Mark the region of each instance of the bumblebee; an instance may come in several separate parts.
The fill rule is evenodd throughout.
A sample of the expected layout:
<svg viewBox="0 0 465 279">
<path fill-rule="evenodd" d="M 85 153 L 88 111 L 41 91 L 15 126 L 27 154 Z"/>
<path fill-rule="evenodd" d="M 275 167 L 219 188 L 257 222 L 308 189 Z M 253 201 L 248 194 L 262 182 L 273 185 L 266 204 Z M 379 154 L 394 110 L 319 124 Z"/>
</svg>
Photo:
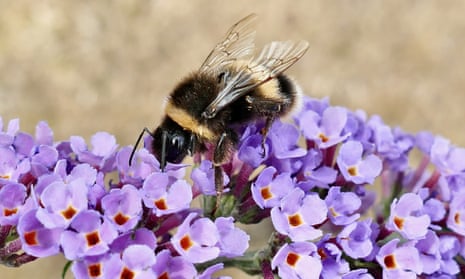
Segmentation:
<svg viewBox="0 0 465 279">
<path fill-rule="evenodd" d="M 239 133 L 233 128 L 239 124 L 247 123 L 259 119 L 264 119 L 265 123 L 262 133 L 263 137 L 262 143 L 263 155 L 266 136 L 273 121 L 291 111 L 299 102 L 301 93 L 299 88 L 292 79 L 282 73 L 300 59 L 308 49 L 308 43 L 304 41 L 294 42 L 288 41 L 268 43 L 257 56 L 253 57 L 255 33 L 254 28 L 257 16 L 252 13 L 232 26 L 222 41 L 215 46 L 201 66 L 199 70 L 190 74 L 177 85 L 167 99 L 164 119 L 153 133 L 146 128 L 141 132 L 130 158 L 131 163 L 134 151 L 145 131 L 153 136 L 152 150 L 160 163 L 160 167 L 163 171 L 167 162 L 179 163 L 188 155 L 206 151 L 208 146 L 213 146 L 212 160 L 215 168 L 215 184 L 218 196 L 223 192 L 222 170 L 221 165 L 226 162 L 238 143 Z"/>
</svg>

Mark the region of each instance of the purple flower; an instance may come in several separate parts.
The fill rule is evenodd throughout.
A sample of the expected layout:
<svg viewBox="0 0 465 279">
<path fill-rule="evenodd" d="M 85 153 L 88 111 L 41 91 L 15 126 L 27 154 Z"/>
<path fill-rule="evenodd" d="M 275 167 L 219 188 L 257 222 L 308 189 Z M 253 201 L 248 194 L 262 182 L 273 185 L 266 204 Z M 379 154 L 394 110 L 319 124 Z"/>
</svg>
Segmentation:
<svg viewBox="0 0 465 279">
<path fill-rule="evenodd" d="M 305 156 L 306 150 L 298 146 L 298 142 L 300 135 L 298 129 L 294 126 L 290 124 L 284 123 L 279 120 L 275 120 L 269 132 L 268 136 L 270 140 L 272 148 L 273 156 L 280 160 L 287 159 L 299 158 Z"/>
<path fill-rule="evenodd" d="M 180 278 L 194 278 L 197 272 L 193 264 L 186 260 L 184 257 L 180 256 L 173 257 L 168 250 L 163 250 L 156 255 L 156 262 L 152 268 L 156 278 Z"/>
<path fill-rule="evenodd" d="M 455 275 L 460 272 L 460 268 L 457 262 L 454 258 L 457 256 L 460 251 L 461 247 L 458 239 L 454 236 L 445 235 L 439 237 L 439 252 L 441 256 L 440 264 L 441 268 L 440 269 L 442 273 L 450 275 Z"/>
<path fill-rule="evenodd" d="M 296 188 L 281 200 L 281 205 L 271 209 L 271 219 L 276 230 L 282 234 L 287 235 L 294 241 L 299 241 L 314 240 L 322 235 L 322 230 L 316 228 L 313 226 L 320 224 L 326 220 L 328 210 L 324 201 L 319 198 L 317 194 L 310 194 L 306 195 L 301 189 Z"/>
<path fill-rule="evenodd" d="M 99 256 L 86 257 L 82 259 L 75 260 L 72 265 L 71 268 L 73 274 L 76 279 L 101 278 L 115 278 L 113 276 L 117 276 L 118 270 L 115 270 L 115 267 L 121 262 L 119 254 L 108 254 L 110 253 Z"/>
<path fill-rule="evenodd" d="M 350 133 L 350 140 L 355 140 L 359 142 L 363 145 L 363 149 L 372 154 L 375 150 L 375 145 L 372 141 L 373 132 L 371 128 L 367 126 L 367 115 L 365 111 L 357 110 L 353 112 L 348 112 L 347 122 L 345 126 L 344 133 Z"/>
<path fill-rule="evenodd" d="M 320 274 L 322 271 L 322 264 L 319 256 L 315 244 L 308 242 L 294 242 L 296 243 L 286 244 L 282 246 L 273 258 L 271 263 L 272 269 L 278 268 L 278 274 L 282 279 L 300 278 L 305 279 L 320 278 Z"/>
<path fill-rule="evenodd" d="M 383 278 L 417 278 L 417 275 L 421 274 L 423 270 L 423 266 L 421 262 L 418 250 L 414 247 L 408 245 L 408 243 L 398 247 L 399 239 L 393 239 L 381 247 L 376 257 L 377 262 L 380 264 L 383 269 Z"/>
<path fill-rule="evenodd" d="M 21 132 L 18 132 L 15 136 L 14 141 L 12 146 L 16 153 L 18 159 L 21 160 L 25 159 L 31 155 L 34 149 L 34 141 L 33 137 L 29 134 Z"/>
<path fill-rule="evenodd" d="M 85 141 L 82 137 L 76 136 L 72 136 L 70 139 L 71 148 L 77 156 L 79 161 L 87 163 L 103 171 L 108 172 L 114 170 L 115 158 L 115 153 L 118 146 L 116 143 L 116 140 L 114 136 L 106 132 L 98 132 L 91 137 L 91 141 L 92 149 L 89 149 L 85 143 Z"/>
<path fill-rule="evenodd" d="M 409 152 L 413 146 L 414 142 L 413 136 L 405 134 L 399 129 L 393 129 L 385 124 L 383 122 L 379 116 L 373 116 L 367 124 L 373 130 L 373 136 L 377 154 L 384 158 L 390 167 L 394 170 L 402 171 L 408 167 L 408 159 L 407 157 Z"/>
<path fill-rule="evenodd" d="M 67 259 L 73 260 L 87 256 L 101 255 L 105 253 L 109 250 L 109 245 L 118 235 L 116 228 L 108 221 L 102 218 L 98 212 L 93 210 L 87 210 L 79 213 L 70 224 L 70 229 L 65 231 L 62 233 L 60 242 L 63 249 L 64 254 Z"/>
<path fill-rule="evenodd" d="M 5 184 L 12 182 L 18 182 L 21 176 L 26 173 L 30 170 L 30 160 L 20 160 L 15 152 L 12 148 L 6 147 L 0 147 L 0 185 Z"/>
<path fill-rule="evenodd" d="M 12 183 L 4 186 L 0 188 L 0 226 L 5 225 L 17 225 L 18 220 L 21 214 L 27 195 L 25 186 L 21 184 L 16 183 Z"/>
<path fill-rule="evenodd" d="M 122 232 L 127 231 L 135 227 L 139 221 L 142 213 L 142 201 L 138 191 L 135 187 L 129 184 L 125 184 L 121 189 L 112 189 L 108 194 L 103 197 L 101 202 L 105 217 L 112 222 L 117 229 Z"/>
<path fill-rule="evenodd" d="M 406 193 L 401 196 L 399 200 L 395 199 L 391 205 L 391 211 L 388 222 L 386 226 L 387 228 L 398 232 L 407 239 L 418 239 L 424 237 L 431 222 L 430 217 L 422 212 L 423 208 L 423 202 L 418 195 L 411 193 Z"/>
<path fill-rule="evenodd" d="M 323 165 L 323 159 L 321 150 L 311 148 L 307 153 L 303 160 L 302 174 L 305 178 L 305 182 L 298 184 L 304 191 L 312 189 L 313 187 L 328 188 L 331 183 L 335 182 L 337 175 L 337 171 L 333 168 Z"/>
<path fill-rule="evenodd" d="M 452 191 L 460 191 L 462 187 L 465 182 L 465 160 L 463 159 L 465 155 L 465 148 L 459 148 L 451 145 L 449 141 L 439 136 L 435 137 L 431 147 L 430 153 L 431 161 L 436 167 L 441 174 L 445 177 Z"/>
<path fill-rule="evenodd" d="M 146 149 L 144 148 L 136 151 L 130 166 L 129 163 L 129 158 L 132 151 L 132 147 L 124 147 L 117 152 L 116 157 L 116 165 L 119 175 L 120 182 L 124 184 L 132 184 L 138 188 L 142 186 L 143 181 L 150 175 L 155 172 L 161 172 L 159 163 L 155 156 Z M 165 169 L 165 173 L 174 178 L 181 179 L 185 176 L 185 165 L 180 164 L 176 165 L 168 163 Z"/>
<path fill-rule="evenodd" d="M 444 203 L 437 199 L 433 198 L 432 198 L 425 201 L 423 211 L 430 216 L 431 221 L 433 222 L 437 222 L 441 220 L 445 217 L 446 213 L 446 209 L 445 208 Z"/>
<path fill-rule="evenodd" d="M 342 248 L 347 255 L 355 259 L 360 258 L 365 258 L 372 254 L 375 250 L 376 246 L 375 244 L 379 229 L 377 229 L 376 225 L 372 223 L 371 219 L 361 221 L 357 222 L 347 225 L 338 235 L 337 239 Z"/>
<path fill-rule="evenodd" d="M 160 216 L 180 211 L 189 207 L 190 203 L 192 200 L 192 191 L 190 185 L 184 180 L 177 180 L 171 177 L 166 173 L 155 172 L 146 178 L 140 191 L 142 196 L 143 201 L 146 207 L 151 208 L 156 215 Z"/>
<path fill-rule="evenodd" d="M 140 149 L 136 151 L 133 161 L 131 165 L 129 165 L 129 160 L 132 148 L 128 147 L 124 147 L 117 152 L 116 159 L 116 164 L 119 175 L 119 179 L 122 183 L 126 184 L 130 184 L 138 186 L 142 186 L 143 180 L 151 174 L 156 171 L 160 171 L 159 164 L 155 157 L 151 154 L 145 149 Z"/>
<path fill-rule="evenodd" d="M 374 277 L 370 274 L 368 273 L 367 269 L 354 269 L 356 270 L 351 270 L 351 271 L 347 273 L 342 276 L 342 279 L 374 279 Z"/>
<path fill-rule="evenodd" d="M 420 259 L 423 265 L 423 273 L 432 274 L 440 269 L 440 261 L 441 257 L 439 249 L 439 239 L 435 232 L 428 230 L 428 231 L 424 238 L 417 241 L 415 245 L 419 252 Z"/>
<path fill-rule="evenodd" d="M 446 223 L 448 228 L 457 233 L 465 237 L 465 191 L 461 191 L 452 196 L 452 200 L 449 205 L 449 210 Z"/>
<path fill-rule="evenodd" d="M 372 184 L 377 176 L 381 173 L 382 167 L 382 162 L 377 156 L 372 154 L 368 155 L 363 158 L 363 148 L 361 143 L 356 141 L 348 141 L 341 146 L 337 160 L 337 164 L 342 174 L 347 181 L 353 182 L 357 184 L 362 184 L 367 183 Z"/>
<path fill-rule="evenodd" d="M 6 147 L 12 145 L 14 140 L 14 137 L 19 130 L 20 129 L 19 124 L 19 119 L 14 119 L 10 120 L 7 127 L 5 133 L 4 131 L 3 120 L 0 116 L 0 146 L 4 146 Z"/>
<path fill-rule="evenodd" d="M 217 246 L 220 239 L 220 235 L 216 226 L 209 218 L 201 218 L 194 220 L 197 214 L 191 213 L 186 217 L 184 221 L 179 227 L 177 232 L 172 237 L 171 242 L 178 253 L 190 262 L 193 263 L 200 263 L 208 261 L 218 257 L 221 251 Z"/>
<path fill-rule="evenodd" d="M 54 147 L 46 145 L 39 145 L 36 150 L 36 153 L 31 156 L 31 170 L 34 177 L 40 177 L 41 175 L 49 173 L 49 170 L 54 168 L 53 167 L 56 163 L 58 159 L 58 151 Z"/>
<path fill-rule="evenodd" d="M 39 208 L 37 214 L 37 218 L 48 228 L 60 227 L 65 228 L 69 225 L 78 213 L 84 210 L 88 209 L 88 203 L 87 194 L 88 190 L 84 180 L 82 179 L 75 179 L 66 184 L 62 181 L 56 181 L 48 185 L 41 194 L 40 198 L 43 208 Z"/>
<path fill-rule="evenodd" d="M 90 187 L 97 182 L 98 175 L 97 170 L 88 164 L 84 163 L 85 164 L 80 164 L 74 167 L 70 172 L 66 170 L 67 166 L 66 164 L 62 164 L 63 169 L 60 169 L 58 163 L 56 164 L 55 172 L 59 174 L 66 183 L 68 183 L 73 180 L 78 179 L 83 179 L 86 186 Z"/>
<path fill-rule="evenodd" d="M 230 258 L 242 256 L 249 246 L 249 242 L 250 238 L 244 231 L 234 226 L 234 217 L 220 217 L 215 220 L 215 224 L 217 228 L 220 237 L 218 242 L 220 250 L 220 256 L 224 256 Z"/>
<path fill-rule="evenodd" d="M 213 274 L 218 271 L 222 270 L 224 268 L 224 264 L 223 263 L 219 263 L 214 265 L 213 265 L 204 270 L 204 272 L 196 277 L 196 279 L 211 279 L 215 278 L 222 279 L 232 279 L 231 277 L 227 276 L 213 277 Z"/>
<path fill-rule="evenodd" d="M 36 144 L 41 145 L 45 145 L 52 146 L 53 144 L 53 132 L 51 128 L 49 127 L 48 123 L 44 121 L 40 121 L 36 126 L 35 131 L 35 140 Z"/>
<path fill-rule="evenodd" d="M 342 134 L 347 121 L 347 110 L 341 107 L 327 107 L 321 116 L 317 113 L 310 110 L 303 113 L 298 120 L 300 127 L 306 139 L 313 141 L 318 147 L 323 149 L 337 144 L 347 139 L 350 134 Z"/>
<path fill-rule="evenodd" d="M 435 137 L 430 150 L 431 162 L 438 168 L 440 172 L 446 175 L 456 175 L 462 173 L 465 169 L 465 160 L 462 159 L 465 157 L 465 148 L 458 148 L 450 144 L 450 141 L 442 137 L 438 136 Z"/>
<path fill-rule="evenodd" d="M 22 245 L 22 249 L 29 254 L 38 257 L 45 257 L 54 255 L 59 253 L 60 244 L 59 243 L 60 236 L 63 230 L 62 228 L 49 229 L 43 226 L 43 225 L 36 217 L 36 210 L 31 210 L 21 216 L 18 222 L 17 231 L 20 237 Z"/>
<path fill-rule="evenodd" d="M 109 269 L 105 277 L 106 278 L 123 278 L 146 279 L 157 279 L 151 267 L 156 263 L 156 257 L 154 251 L 150 247 L 143 245 L 135 244 L 127 247 L 122 253 L 120 258 L 112 258 L 112 265 L 110 271 Z"/>
<path fill-rule="evenodd" d="M 302 111 L 295 118 L 296 126 L 275 120 L 264 142 L 265 152 L 263 157 L 262 135 L 263 121 L 234 127 L 241 136 L 228 162 L 222 165 L 225 183 L 228 187 L 220 206 L 214 208 L 209 199 L 198 208 L 191 207 L 192 197 L 216 195 L 213 163 L 203 158 L 213 154 L 196 154 L 194 160 L 198 167 L 191 168 L 182 164 L 168 164 L 162 173 L 158 160 L 150 151 L 152 136 L 144 137 L 146 147 L 136 151 L 133 160 L 128 162 L 133 147 L 118 148 L 115 137 L 105 132 L 95 133 L 88 147 L 82 137 L 71 137 L 69 141 L 53 142 L 53 132 L 45 122 L 38 123 L 34 136 L 19 130 L 19 120 L 11 120 L 6 130 L 0 117 L 0 262 L 12 265 L 21 265 L 35 258 L 62 253 L 72 262 L 72 270 L 76 278 L 228 278 L 213 275 L 225 266 L 237 266 L 255 274 L 262 273 L 264 278 L 321 278 L 368 279 L 382 276 L 386 278 L 454 278 L 464 268 L 461 260 L 465 254 L 465 190 L 465 148 L 454 147 L 448 140 L 422 132 L 415 138 L 399 129 L 388 127 L 377 115 L 368 120 L 364 111 L 350 112 L 340 107 L 330 107 L 328 101 L 306 98 Z M 250 237 L 237 223 L 252 223 L 271 217 L 275 231 L 267 248 L 247 253 Z M 390 210 L 375 210 L 376 218 L 366 219 L 372 213 L 376 194 L 380 194 L 382 205 L 390 204 Z M 414 147 L 425 154 L 416 168 L 409 157 Z M 379 179 L 383 192 L 367 190 L 366 184 L 372 184 Z M 187 182 L 184 177 L 190 170 L 193 183 Z M 214 143 L 206 149 L 213 150 Z"/>
<path fill-rule="evenodd" d="M 127 232 L 119 236 L 111 243 L 110 247 L 112 252 L 116 253 L 120 253 L 127 247 L 131 245 L 138 244 L 144 245 L 149 247 L 154 251 L 157 245 L 157 240 L 155 234 L 151 231 L 145 228 L 138 228 L 138 229 Z"/>
<path fill-rule="evenodd" d="M 241 142 L 241 144 L 238 149 L 238 156 L 241 161 L 250 165 L 255 168 L 257 167 L 265 160 L 269 157 L 270 150 L 270 139 L 267 138 L 265 146 L 265 156 L 264 158 L 263 153 L 262 140 L 263 136 L 258 134 L 252 134 L 245 137 Z"/>
<path fill-rule="evenodd" d="M 38 182 L 35 188 L 37 195 L 42 195 L 43 191 L 51 184 L 55 182 L 69 185 L 74 181 L 79 181 L 82 185 L 82 191 L 87 193 L 87 202 L 90 207 L 96 207 L 103 195 L 106 195 L 106 189 L 104 188 L 103 173 L 99 172 L 91 166 L 85 163 L 74 166 L 71 171 L 69 171 L 70 165 L 65 159 L 59 159 L 56 164 L 53 173 L 43 175 L 38 178 Z"/>
<path fill-rule="evenodd" d="M 326 197 L 325 201 L 328 208 L 329 215 L 328 213 L 329 218 L 333 224 L 338 225 L 346 225 L 352 223 L 360 217 L 360 214 L 354 213 L 361 207 L 361 201 L 359 197 L 354 193 L 350 192 L 340 192 L 341 188 L 336 186 L 330 188 Z"/>
<path fill-rule="evenodd" d="M 294 187 L 293 181 L 289 173 L 285 173 L 277 174 L 277 170 L 273 167 L 267 167 L 261 172 L 255 181 L 252 185 L 251 190 L 252 196 L 257 205 L 261 208 L 271 208 L 279 205 L 282 198 L 288 194 Z"/>
<path fill-rule="evenodd" d="M 128 274 L 130 278 L 138 278 L 142 279 L 149 278 L 156 278 L 151 267 L 155 264 L 156 260 L 155 254 L 153 250 L 149 247 L 144 245 L 136 245 L 138 244 L 127 247 L 123 252 L 121 258 L 124 265 L 121 273 L 121 277 L 128 278 Z M 134 276 L 129 275 L 133 274 Z"/>
<path fill-rule="evenodd" d="M 31 174 L 35 177 L 39 177 L 44 174 L 48 174 L 53 168 L 57 161 L 59 157 L 59 153 L 57 149 L 53 146 L 53 133 L 47 123 L 42 121 L 37 124 L 36 129 L 35 143 L 31 136 L 24 137 L 28 143 L 28 148 L 26 149 L 31 149 L 28 156 L 30 160 L 31 168 Z"/>
<path fill-rule="evenodd" d="M 192 170 L 191 178 L 194 183 L 194 187 L 195 191 L 207 195 L 212 196 L 217 194 L 215 186 L 214 177 L 214 172 L 213 163 L 208 160 L 203 160 L 200 165 L 200 166 Z M 228 185 L 229 181 L 229 177 L 223 172 L 223 180 L 224 186 Z"/>
<path fill-rule="evenodd" d="M 294 119 L 296 121 L 299 126 L 302 126 L 299 122 L 302 117 L 303 119 L 303 114 L 308 111 L 312 111 L 318 114 L 318 115 L 322 115 L 325 110 L 330 106 L 329 102 L 329 98 L 327 97 L 321 99 L 311 98 L 313 97 L 304 96 L 303 99 L 302 109 L 295 114 Z"/>
<path fill-rule="evenodd" d="M 336 278 L 343 274 L 347 274 L 350 270 L 349 264 L 342 256 L 342 252 L 337 245 L 329 241 L 330 235 L 325 235 L 317 244 L 318 249 L 318 253 L 321 258 L 323 266 L 321 277 L 324 278 Z"/>
</svg>

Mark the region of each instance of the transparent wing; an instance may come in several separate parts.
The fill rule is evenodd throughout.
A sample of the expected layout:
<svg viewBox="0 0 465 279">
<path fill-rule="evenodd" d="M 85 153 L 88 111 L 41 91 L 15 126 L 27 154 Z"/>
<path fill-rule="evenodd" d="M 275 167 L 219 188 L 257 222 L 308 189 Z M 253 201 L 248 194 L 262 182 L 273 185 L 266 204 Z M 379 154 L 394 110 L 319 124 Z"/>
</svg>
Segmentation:
<svg viewBox="0 0 465 279">
<path fill-rule="evenodd" d="M 210 53 L 200 68 L 200 72 L 209 72 L 228 64 L 232 63 L 238 59 L 244 59 L 252 54 L 254 49 L 255 30 L 254 29 L 257 17 L 257 14 L 250 14 L 232 26 L 228 32 L 224 40 L 217 44 L 213 50 Z"/>
<path fill-rule="evenodd" d="M 304 41 L 295 42 L 289 41 L 282 42 L 272 42 L 265 46 L 258 57 L 254 58 L 247 66 L 257 82 L 260 84 L 269 80 L 270 79 L 275 77 L 289 68 L 304 55 L 308 48 L 308 42 Z"/>
<path fill-rule="evenodd" d="M 217 112 L 221 110 L 227 105 L 241 97 L 254 88 L 266 82 L 275 77 L 290 67 L 304 55 L 308 48 L 308 42 L 304 41 L 294 42 L 286 41 L 284 42 L 272 42 L 265 46 L 259 56 L 253 59 L 248 63 L 241 67 L 241 69 L 228 80 L 225 87 L 209 105 L 203 113 L 202 116 L 206 118 L 212 118 L 216 116 Z"/>
</svg>

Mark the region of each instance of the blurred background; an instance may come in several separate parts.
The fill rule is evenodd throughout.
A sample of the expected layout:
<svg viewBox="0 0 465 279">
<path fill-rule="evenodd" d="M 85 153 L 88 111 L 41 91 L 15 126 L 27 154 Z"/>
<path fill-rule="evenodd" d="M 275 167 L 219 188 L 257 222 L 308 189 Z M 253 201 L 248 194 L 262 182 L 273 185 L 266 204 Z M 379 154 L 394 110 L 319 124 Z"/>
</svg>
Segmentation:
<svg viewBox="0 0 465 279">
<path fill-rule="evenodd" d="M 380 1 L 338 1 L 334 0 L 308 1 L 267 0 L 251 1 L 244 0 L 228 1 L 148 1 L 124 0 L 118 1 L 0 0 L 0 114 L 4 121 L 20 117 L 22 130 L 33 134 L 37 121 L 46 120 L 55 132 L 55 140 L 66 140 L 72 135 L 82 135 L 88 140 L 96 131 L 107 131 L 115 135 L 120 145 L 132 145 L 144 125 L 154 129 L 163 113 L 161 104 L 172 88 L 184 75 L 198 68 L 210 51 L 232 24 L 252 12 L 258 13 L 257 46 L 262 46 L 272 40 L 307 40 L 310 44 L 309 52 L 287 72 L 297 79 L 308 95 L 320 98 L 329 96 L 332 104 L 366 111 L 369 115 L 378 114 L 390 125 L 399 126 L 410 133 L 427 129 L 450 139 L 455 144 L 465 146 L 465 127 L 464 123 L 465 85 L 465 21 L 463 17 L 465 1 Z M 0 266 L 1 278 L 59 278 L 64 261 L 60 256 L 50 259 L 40 260 L 17 269 Z M 241 273 L 234 278 L 245 277 Z"/>
</svg>

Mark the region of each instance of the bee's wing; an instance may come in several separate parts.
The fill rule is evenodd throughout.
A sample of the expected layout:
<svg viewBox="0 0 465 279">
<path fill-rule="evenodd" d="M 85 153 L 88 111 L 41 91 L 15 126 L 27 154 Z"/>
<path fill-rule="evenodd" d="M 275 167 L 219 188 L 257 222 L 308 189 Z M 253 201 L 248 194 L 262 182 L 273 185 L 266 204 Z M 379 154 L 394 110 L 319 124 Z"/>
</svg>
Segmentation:
<svg viewBox="0 0 465 279">
<path fill-rule="evenodd" d="M 272 42 L 265 46 L 258 57 L 253 59 L 247 66 L 254 77 L 258 81 L 258 85 L 275 77 L 289 68 L 304 55 L 308 48 L 308 41 L 302 41 L 296 42 L 288 41 L 282 42 Z"/>
<path fill-rule="evenodd" d="M 202 116 L 206 118 L 213 118 L 221 110 L 226 106 L 244 95 L 252 89 L 266 82 L 280 74 L 291 66 L 303 56 L 308 48 L 308 42 L 304 41 L 295 42 L 287 41 L 285 42 L 272 42 L 266 45 L 258 57 L 252 60 L 241 68 L 238 72 L 229 79 L 225 87 L 207 107 Z"/>
<path fill-rule="evenodd" d="M 250 15 L 242 19 L 231 27 L 224 40 L 217 44 L 213 50 L 210 53 L 200 68 L 200 72 L 209 72 L 228 64 L 232 63 L 240 58 L 244 59 L 246 57 L 251 55 L 254 49 L 255 32 L 254 28 L 257 16 L 256 14 L 250 14 Z"/>
</svg>

